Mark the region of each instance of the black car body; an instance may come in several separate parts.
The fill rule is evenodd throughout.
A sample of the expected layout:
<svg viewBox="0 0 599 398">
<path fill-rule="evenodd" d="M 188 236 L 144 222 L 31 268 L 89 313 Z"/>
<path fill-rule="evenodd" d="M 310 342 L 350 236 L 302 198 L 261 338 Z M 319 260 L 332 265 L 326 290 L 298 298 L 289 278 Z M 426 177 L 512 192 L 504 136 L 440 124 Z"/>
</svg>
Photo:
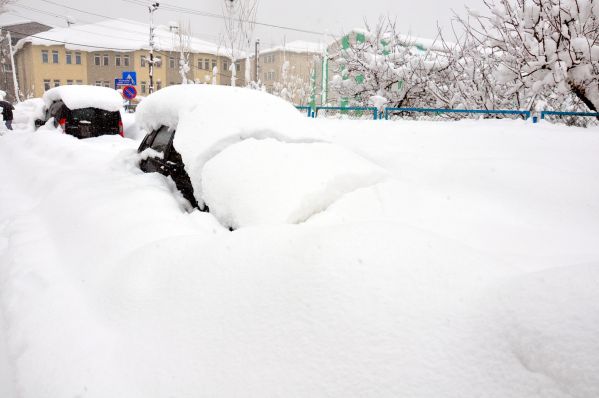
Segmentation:
<svg viewBox="0 0 599 398">
<path fill-rule="evenodd" d="M 85 138 L 96 137 L 102 135 L 119 135 L 123 136 L 123 126 L 120 113 L 119 111 L 112 112 L 97 108 L 91 107 L 75 109 L 71 110 L 60 100 L 53 102 L 46 111 L 45 120 L 37 120 L 36 124 L 38 127 L 46 123 L 50 118 L 54 118 L 54 127 L 61 126 L 64 133 L 72 135 L 78 138 Z"/>
<path fill-rule="evenodd" d="M 173 146 L 173 142 L 175 130 L 162 126 L 158 129 L 153 131 L 144 138 L 137 152 L 141 153 L 150 148 L 163 156 L 150 155 L 141 160 L 140 167 L 144 172 L 156 172 L 166 176 L 170 176 L 185 199 L 189 201 L 192 206 L 204 211 L 208 210 L 206 206 L 200 207 L 194 195 L 194 192 L 190 178 L 184 168 L 184 164 L 180 155 Z"/>
</svg>

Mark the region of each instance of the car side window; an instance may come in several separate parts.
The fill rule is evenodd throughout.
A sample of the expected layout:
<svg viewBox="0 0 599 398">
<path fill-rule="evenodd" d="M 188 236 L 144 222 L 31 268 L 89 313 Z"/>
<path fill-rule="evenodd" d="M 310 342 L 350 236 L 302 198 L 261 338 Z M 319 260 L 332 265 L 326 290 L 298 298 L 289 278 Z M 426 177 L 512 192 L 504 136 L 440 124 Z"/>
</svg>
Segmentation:
<svg viewBox="0 0 599 398">
<path fill-rule="evenodd" d="M 175 130 L 169 130 L 169 128 L 163 125 L 156 133 L 152 142 L 150 145 L 152 148 L 158 152 L 165 152 L 169 144 L 172 140 Z"/>
</svg>

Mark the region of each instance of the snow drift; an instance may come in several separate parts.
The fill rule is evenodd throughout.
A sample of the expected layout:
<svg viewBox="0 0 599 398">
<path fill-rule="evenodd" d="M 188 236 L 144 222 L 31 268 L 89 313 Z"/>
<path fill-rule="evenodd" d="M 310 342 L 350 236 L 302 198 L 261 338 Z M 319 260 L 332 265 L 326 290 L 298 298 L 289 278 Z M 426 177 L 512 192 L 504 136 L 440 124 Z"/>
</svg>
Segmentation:
<svg viewBox="0 0 599 398">
<path fill-rule="evenodd" d="M 324 210 L 342 196 L 357 189 L 373 185 L 381 181 L 387 173 L 370 162 L 341 147 L 325 143 L 293 144 L 270 139 L 261 140 L 249 139 L 229 147 L 206 163 L 202 175 L 204 199 L 210 210 L 224 225 L 236 228 L 253 225 L 280 223 L 299 223 Z"/>
</svg>

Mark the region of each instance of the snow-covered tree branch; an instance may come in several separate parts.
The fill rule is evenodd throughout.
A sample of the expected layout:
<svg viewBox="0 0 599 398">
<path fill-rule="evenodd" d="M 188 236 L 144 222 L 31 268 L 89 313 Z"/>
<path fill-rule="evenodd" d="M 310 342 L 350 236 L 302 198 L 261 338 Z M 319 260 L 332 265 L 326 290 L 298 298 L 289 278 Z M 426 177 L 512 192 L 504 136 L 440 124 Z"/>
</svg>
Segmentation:
<svg viewBox="0 0 599 398">
<path fill-rule="evenodd" d="M 488 12 L 484 15 L 471 9 L 467 18 L 458 17 L 458 21 L 464 26 L 471 41 L 479 43 L 485 54 L 492 54 L 498 63 L 496 77 L 498 82 L 511 84 L 516 89 L 529 90 L 528 95 L 531 100 L 528 106 L 532 107 L 535 100 L 545 97 L 558 103 L 562 103 L 564 98 L 573 95 L 589 109 L 595 111 L 599 110 L 599 0 L 483 0 Z"/>
<path fill-rule="evenodd" d="M 412 40 L 397 32 L 395 22 L 388 19 L 381 19 L 373 29 L 366 22 L 364 30 L 355 30 L 351 36 L 345 36 L 339 43 L 339 53 L 333 56 L 333 62 L 338 65 L 337 70 L 331 84 L 336 93 L 359 105 L 390 106 L 420 105 L 426 103 L 428 94 L 425 86 L 431 76 L 447 67 L 445 57 L 433 51 L 415 51 Z"/>
</svg>

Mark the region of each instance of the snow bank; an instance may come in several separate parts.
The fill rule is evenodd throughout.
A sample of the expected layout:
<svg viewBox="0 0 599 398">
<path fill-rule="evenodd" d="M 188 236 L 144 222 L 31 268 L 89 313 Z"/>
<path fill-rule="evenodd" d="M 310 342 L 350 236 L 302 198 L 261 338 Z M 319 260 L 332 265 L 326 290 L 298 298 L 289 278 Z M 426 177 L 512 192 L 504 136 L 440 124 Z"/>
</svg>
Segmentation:
<svg viewBox="0 0 599 398">
<path fill-rule="evenodd" d="M 135 114 L 133 113 L 125 112 L 124 109 L 121 109 L 121 118 L 123 125 L 124 137 L 134 139 L 132 140 L 141 141 L 145 137 L 146 133 L 145 131 L 140 129 L 135 120 Z"/>
<path fill-rule="evenodd" d="M 45 102 L 40 98 L 32 98 L 16 104 L 14 112 L 14 123 L 19 125 L 19 128 L 30 130 L 35 130 L 35 120 L 43 120 L 45 116 Z"/>
<path fill-rule="evenodd" d="M 9 375 L 0 380 L 15 381 L 19 397 L 156 398 L 298 396 L 302 397 L 519 398 L 597 398 L 599 386 L 599 284 L 597 270 L 599 262 L 599 131 L 508 121 L 438 123 L 428 122 L 335 121 L 315 119 L 308 122 L 322 127 L 329 140 L 385 168 L 394 178 L 345 194 L 321 213 L 298 225 L 261 225 L 229 232 L 210 213 L 186 212 L 177 200 L 173 182 L 155 173 L 142 173 L 136 165 L 136 142 L 109 135 L 81 141 L 64 134 L 9 132 L 0 138 L 0 309 L 3 314 Z"/>
<path fill-rule="evenodd" d="M 302 222 L 315 214 L 325 210 L 329 205 L 345 194 L 360 188 L 378 183 L 386 176 L 385 172 L 371 163 L 343 148 L 330 144 L 323 143 L 297 144 L 286 143 L 271 139 L 259 140 L 249 139 L 240 143 L 230 146 L 206 163 L 202 173 L 204 199 L 210 210 L 223 225 L 235 228 L 253 225 Z"/>
<path fill-rule="evenodd" d="M 116 90 L 106 87 L 82 85 L 69 85 L 56 87 L 44 92 L 43 99 L 47 108 L 55 101 L 62 100 L 69 109 L 77 109 L 91 107 L 97 108 L 112 112 L 119 111 L 123 106 L 124 101 L 120 94 Z"/>
<path fill-rule="evenodd" d="M 248 138 L 272 138 L 285 142 L 309 142 L 322 141 L 322 135 L 319 129 L 315 126 L 291 104 L 278 97 L 260 91 L 243 88 L 209 85 L 178 85 L 166 87 L 152 94 L 139 104 L 136 110 L 136 121 L 141 129 L 152 131 L 163 125 L 176 129 L 174 146 L 181 155 L 193 185 L 196 198 L 202 204 L 202 168 L 208 160 L 230 145 Z"/>
</svg>

